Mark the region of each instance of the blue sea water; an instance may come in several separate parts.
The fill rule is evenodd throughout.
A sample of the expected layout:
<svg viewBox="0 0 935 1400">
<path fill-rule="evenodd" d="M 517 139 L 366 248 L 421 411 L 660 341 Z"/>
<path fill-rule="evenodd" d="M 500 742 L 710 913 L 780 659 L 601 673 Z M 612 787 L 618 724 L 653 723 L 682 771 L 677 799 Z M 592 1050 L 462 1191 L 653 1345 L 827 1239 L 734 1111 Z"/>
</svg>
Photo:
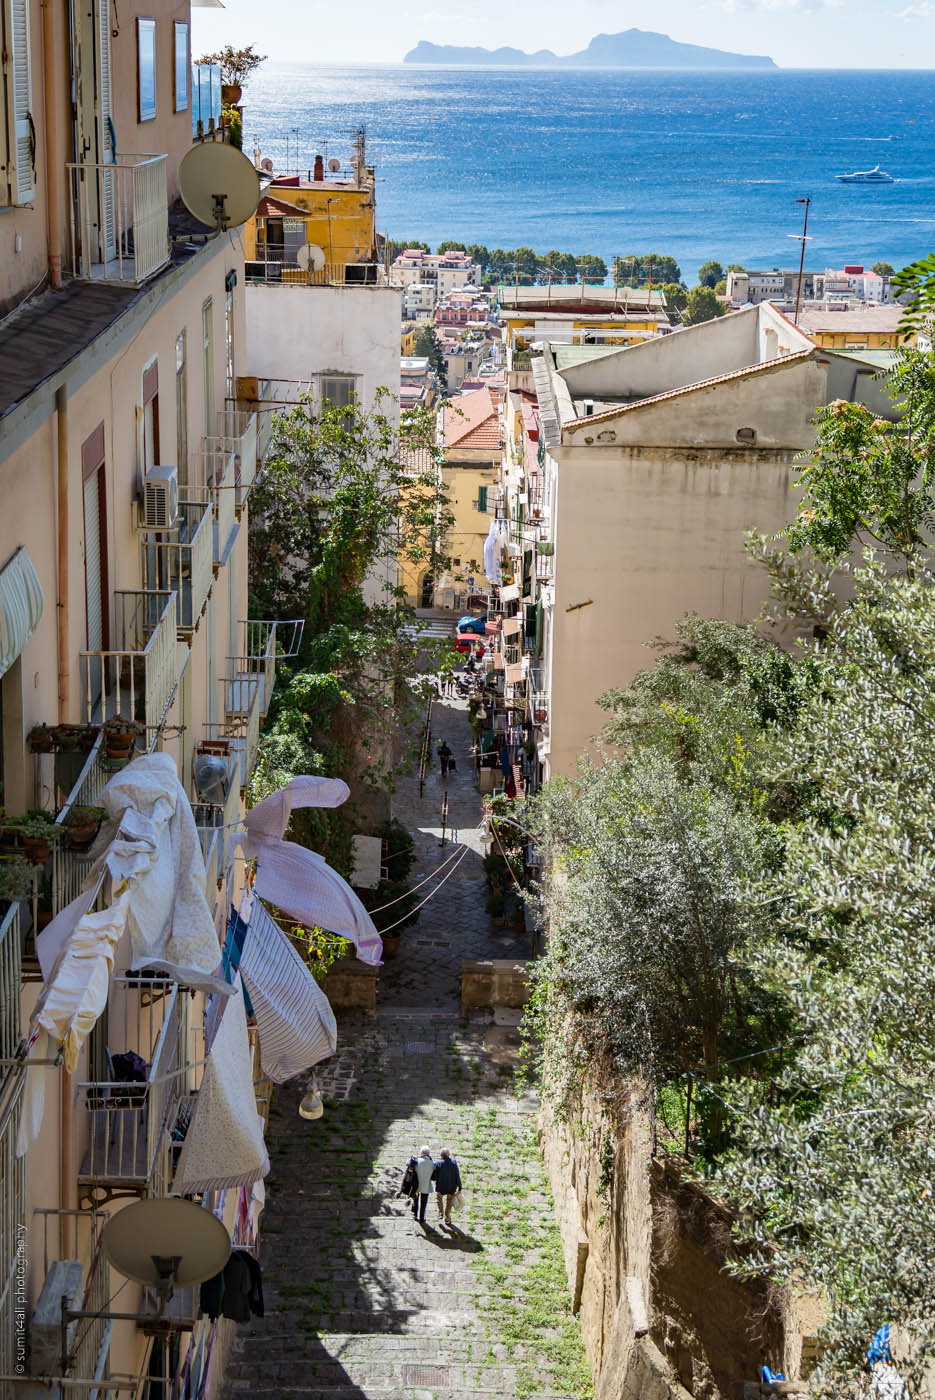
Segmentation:
<svg viewBox="0 0 935 1400">
<path fill-rule="evenodd" d="M 649 72 L 594 70 L 570 71 L 393 67 L 343 69 L 269 63 L 255 76 L 245 94 L 244 149 L 257 146 L 278 165 L 307 170 L 318 151 L 348 161 L 353 127 L 367 128 L 368 161 L 376 165 L 378 226 L 392 237 L 437 243 L 446 237 L 509 248 L 523 245 L 604 256 L 653 251 L 674 254 L 689 280 L 706 258 L 768 268 L 797 265 L 802 214 L 797 198 L 812 196 L 807 262 L 816 267 L 885 260 L 898 267 L 935 249 L 935 71 Z M 841 185 L 834 175 L 879 164 L 898 179 L 892 186 Z"/>
</svg>

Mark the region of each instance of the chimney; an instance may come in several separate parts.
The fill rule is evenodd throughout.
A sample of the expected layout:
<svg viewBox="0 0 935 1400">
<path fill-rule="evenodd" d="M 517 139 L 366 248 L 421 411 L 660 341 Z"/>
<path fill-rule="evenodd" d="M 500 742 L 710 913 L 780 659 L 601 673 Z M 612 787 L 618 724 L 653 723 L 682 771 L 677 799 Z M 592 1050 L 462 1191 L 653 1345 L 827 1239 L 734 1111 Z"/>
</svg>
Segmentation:
<svg viewBox="0 0 935 1400">
<path fill-rule="evenodd" d="M 324 165 L 323 156 L 319 154 L 315 156 L 314 167 L 314 182 L 322 182 L 324 179 Z"/>
<path fill-rule="evenodd" d="M 594 413 L 595 404 L 593 399 L 584 399 L 582 404 L 584 412 L 584 416 L 591 417 Z"/>
</svg>

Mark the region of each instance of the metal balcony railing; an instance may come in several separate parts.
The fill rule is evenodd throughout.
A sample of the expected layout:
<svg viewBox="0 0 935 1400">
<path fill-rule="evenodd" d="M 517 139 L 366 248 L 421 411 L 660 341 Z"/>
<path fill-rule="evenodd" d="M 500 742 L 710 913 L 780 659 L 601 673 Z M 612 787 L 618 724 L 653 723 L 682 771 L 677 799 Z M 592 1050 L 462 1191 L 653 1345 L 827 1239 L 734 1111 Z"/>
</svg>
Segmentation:
<svg viewBox="0 0 935 1400">
<path fill-rule="evenodd" d="M 58 840 L 51 847 L 52 914 L 56 915 L 79 894 L 89 873 L 92 862 L 89 852 L 72 849 L 67 840 Z M 103 736 L 99 734 L 79 775 L 56 818 L 57 824 L 64 825 L 67 815 L 76 807 L 98 805 L 101 793 L 112 774 L 110 770 L 105 769 L 101 760 Z"/>
<path fill-rule="evenodd" d="M 169 1190 L 181 1144 L 174 1141 L 173 1131 L 193 1106 L 188 1084 L 194 1065 L 189 1051 L 186 1021 L 182 1013 L 186 992 L 178 986 L 135 974 L 112 978 L 106 1034 L 108 1038 L 103 1077 L 76 1086 L 79 1108 L 87 1121 L 87 1149 L 77 1178 L 81 1206 L 99 1205 L 113 1198 L 129 1195 L 164 1195 Z M 117 1060 L 117 1044 L 123 1057 L 132 1052 L 146 1063 L 145 1078 L 135 1080 L 119 1076 L 128 1073 L 127 1060 Z"/>
<path fill-rule="evenodd" d="M 245 263 L 245 277 L 248 282 L 311 286 L 388 286 L 384 265 L 374 262 L 352 263 L 328 261 L 318 270 L 304 270 L 295 260 L 295 251 L 285 249 L 280 245 L 259 243 L 255 251 L 255 257 Z"/>
<path fill-rule="evenodd" d="M 207 868 L 206 887 L 209 905 L 217 900 L 217 880 L 226 881 L 234 856 L 234 832 L 241 815 L 241 765 L 239 749 L 229 740 L 219 741 L 214 737 L 204 746 L 214 752 L 225 749 L 228 766 L 228 792 L 223 804 L 198 800 L 197 792 L 193 795 L 192 808 Z"/>
<path fill-rule="evenodd" d="M 176 527 L 162 539 L 147 533 L 141 543 L 144 587 L 149 590 L 167 589 L 176 593 L 176 621 L 179 640 L 190 640 L 201 618 L 213 585 L 213 512 L 208 500 L 196 501 L 184 500 L 179 503 L 179 514 Z"/>
<path fill-rule="evenodd" d="M 167 155 L 140 155 L 116 155 L 112 163 L 71 163 L 66 166 L 73 188 L 73 199 L 69 201 L 71 212 L 71 271 L 75 277 L 106 282 L 139 285 L 168 265 L 170 257 L 167 187 Z"/>
<path fill-rule="evenodd" d="M 236 496 L 238 489 L 236 478 L 236 454 L 227 441 L 215 436 L 202 439 L 202 447 L 190 456 L 190 484 L 186 489 L 186 497 L 195 500 L 207 501 L 211 506 L 213 514 L 213 566 L 215 575 L 228 558 L 233 533 L 237 527 L 236 512 Z"/>
<path fill-rule="evenodd" d="M 162 726 L 178 685 L 176 646 L 177 601 L 175 592 L 167 590 L 115 591 L 117 648 L 79 653 L 86 721 L 92 723 L 118 716 L 139 721 L 151 732 Z"/>
<path fill-rule="evenodd" d="M 0 1060 L 10 1060 L 14 1055 L 21 1040 L 21 1011 L 20 1000 L 21 954 L 22 950 L 21 917 L 22 905 L 18 901 L 12 903 L 0 923 Z M 6 1077 L 7 1067 L 3 1065 L 0 1069 L 0 1083 Z"/>
<path fill-rule="evenodd" d="M 239 515 L 242 510 L 257 475 L 258 455 L 258 426 L 256 413 L 232 408 L 225 408 L 217 413 L 217 436 L 220 442 L 234 453 L 235 509 Z"/>
</svg>

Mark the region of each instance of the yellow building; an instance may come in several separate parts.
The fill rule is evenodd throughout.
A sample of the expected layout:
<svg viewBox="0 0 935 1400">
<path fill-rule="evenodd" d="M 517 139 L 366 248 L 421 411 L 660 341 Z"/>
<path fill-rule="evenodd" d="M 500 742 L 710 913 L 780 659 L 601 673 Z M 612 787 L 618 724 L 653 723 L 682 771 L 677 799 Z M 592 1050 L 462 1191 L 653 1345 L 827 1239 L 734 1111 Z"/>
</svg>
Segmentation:
<svg viewBox="0 0 935 1400">
<path fill-rule="evenodd" d="M 826 349 L 855 350 L 859 349 L 882 350 L 898 349 L 902 344 L 916 344 L 915 330 L 906 341 L 900 328 L 905 311 L 901 305 L 875 306 L 863 304 L 857 307 L 844 310 L 820 310 L 807 307 L 799 312 L 798 327 L 818 345 Z"/>
<path fill-rule="evenodd" d="M 70 6 L 11 0 L 4 10 L 6 84 L 0 88 L 0 309 L 5 317 L 0 348 L 0 748 L 7 846 L 3 880 L 15 869 L 32 883 L 14 895 L 4 883 L 0 918 L 0 1400 L 29 1393 L 92 1395 L 101 1379 L 121 1373 L 120 1395 L 146 1394 L 147 1373 L 162 1374 L 164 1336 L 173 1376 L 187 1359 L 200 1373 L 216 1335 L 180 1296 L 178 1314 L 153 1326 L 154 1298 L 110 1269 L 99 1249 L 102 1223 L 138 1198 L 171 1194 L 180 1141 L 193 1122 L 204 1069 L 206 996 L 165 977 L 128 974 L 139 961 L 125 931 L 107 958 L 86 948 L 87 985 L 96 993 L 92 1028 L 81 1043 L 60 1030 L 52 1012 L 64 993 L 40 930 L 79 897 L 93 915 L 111 907 L 110 881 L 71 833 L 94 806 L 128 752 L 114 730 L 134 726 L 137 753 L 157 756 L 176 811 L 179 784 L 192 805 L 198 844 L 186 844 L 209 956 L 211 919 L 220 943 L 244 866 L 235 861 L 230 832 L 240 819 L 274 673 L 276 628 L 247 621 L 247 515 L 258 458 L 257 417 L 238 408 L 234 384 L 245 369 L 244 262 L 240 229 L 216 238 L 177 205 L 179 164 L 192 145 L 193 126 L 214 124 L 200 107 L 203 72 L 191 71 L 189 0 L 127 0 L 116 19 L 109 0 Z M 234 1191 L 204 1195 L 238 1243 L 253 1235 L 257 1209 Z M 29 847 L 8 823 L 33 807 L 46 810 L 47 843 Z M 138 1056 L 137 1083 L 128 1092 L 119 1057 Z M 202 785 L 204 754 L 214 771 L 210 796 Z M 85 1320 L 62 1322 L 62 1298 Z M 217 1335 L 214 1377 L 229 1338 Z M 44 1113 L 35 1114 L 38 1085 L 44 1089 Z M 52 1019 L 53 1033 L 40 1032 L 39 1016 Z"/>
<path fill-rule="evenodd" d="M 556 286 L 499 287 L 499 317 L 506 349 L 507 383 L 508 389 L 534 393 L 529 350 L 532 345 L 548 341 L 553 343 L 627 345 L 650 339 L 670 329 L 664 294 L 660 291 L 581 284 Z"/>
<path fill-rule="evenodd" d="M 401 356 L 405 358 L 410 358 L 416 355 L 415 346 L 419 328 L 416 324 L 412 323 L 402 325 L 401 338 Z"/>
<path fill-rule="evenodd" d="M 358 136 L 350 171 L 326 173 L 322 157 L 317 157 L 309 179 L 274 174 L 255 215 L 243 228 L 248 279 L 318 282 L 341 283 L 377 281 L 381 275 L 375 219 L 375 177 L 373 168 L 365 165 L 362 136 Z M 299 252 L 307 244 L 312 251 L 307 255 Z"/>
</svg>

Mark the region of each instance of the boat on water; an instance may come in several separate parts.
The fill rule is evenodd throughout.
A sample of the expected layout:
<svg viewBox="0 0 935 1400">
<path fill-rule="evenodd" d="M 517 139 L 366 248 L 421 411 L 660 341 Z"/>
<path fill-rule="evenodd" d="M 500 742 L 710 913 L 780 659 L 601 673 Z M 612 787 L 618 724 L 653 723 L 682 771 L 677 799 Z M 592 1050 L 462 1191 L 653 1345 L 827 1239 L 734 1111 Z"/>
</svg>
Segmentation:
<svg viewBox="0 0 935 1400">
<path fill-rule="evenodd" d="M 873 169 L 866 171 L 859 171 L 835 176 L 838 181 L 846 183 L 894 183 L 896 179 L 888 173 L 881 170 L 880 166 L 876 165 Z"/>
</svg>

